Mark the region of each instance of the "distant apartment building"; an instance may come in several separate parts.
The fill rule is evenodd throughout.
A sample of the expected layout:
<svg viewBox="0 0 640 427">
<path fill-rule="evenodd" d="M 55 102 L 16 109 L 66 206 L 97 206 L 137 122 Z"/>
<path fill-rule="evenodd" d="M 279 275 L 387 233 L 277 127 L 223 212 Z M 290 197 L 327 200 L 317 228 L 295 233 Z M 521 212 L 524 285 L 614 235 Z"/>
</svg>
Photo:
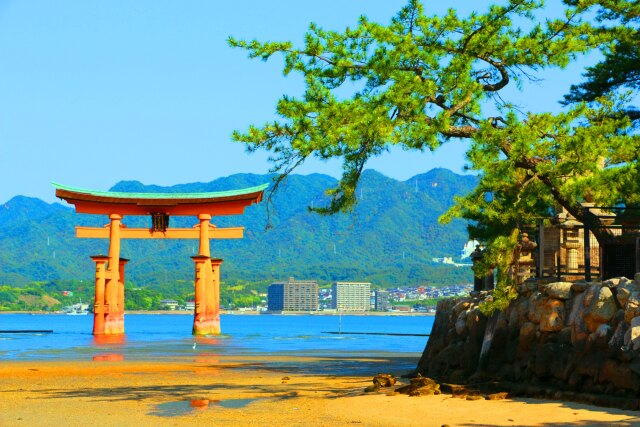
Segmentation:
<svg viewBox="0 0 640 427">
<path fill-rule="evenodd" d="M 371 291 L 371 283 L 367 282 L 335 282 L 332 287 L 333 303 L 333 308 L 343 311 L 369 311 L 371 307 L 370 297 Z"/>
<path fill-rule="evenodd" d="M 171 310 L 176 310 L 178 306 L 178 301 L 171 299 L 165 299 L 160 302 L 161 306 L 166 309 Z"/>
<path fill-rule="evenodd" d="M 375 291 L 375 311 L 387 311 L 389 308 L 389 291 L 383 289 L 379 289 Z"/>
<path fill-rule="evenodd" d="M 292 276 L 288 282 L 273 283 L 268 288 L 267 297 L 268 311 L 314 311 L 318 310 L 318 285 L 316 281 L 295 280 Z"/>
</svg>

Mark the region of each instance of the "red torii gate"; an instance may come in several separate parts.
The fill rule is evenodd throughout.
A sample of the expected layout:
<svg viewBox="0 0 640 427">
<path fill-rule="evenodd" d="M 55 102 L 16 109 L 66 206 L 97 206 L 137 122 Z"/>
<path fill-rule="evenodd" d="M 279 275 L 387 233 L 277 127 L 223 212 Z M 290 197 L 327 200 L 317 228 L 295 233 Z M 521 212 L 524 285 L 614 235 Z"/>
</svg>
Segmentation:
<svg viewBox="0 0 640 427">
<path fill-rule="evenodd" d="M 91 256 L 96 264 L 94 318 L 93 335 L 124 334 L 124 269 L 128 260 L 120 258 L 120 239 L 125 238 L 148 238 L 199 239 L 199 255 L 191 257 L 195 263 L 195 302 L 193 335 L 220 334 L 219 301 L 219 283 L 221 259 L 211 258 L 209 239 L 243 238 L 244 227 L 218 228 L 210 224 L 211 216 L 242 214 L 246 206 L 260 202 L 269 184 L 238 190 L 202 193 L 137 193 L 96 191 L 76 188 L 53 183 L 56 190 L 56 196 L 74 205 L 77 213 L 109 215 L 110 223 L 102 228 L 76 226 L 76 237 L 81 238 L 109 238 L 109 256 Z M 150 215 L 152 219 L 152 228 L 127 228 L 121 221 L 125 215 Z M 168 228 L 171 215 L 184 216 L 197 216 L 199 223 L 192 228 Z"/>
</svg>

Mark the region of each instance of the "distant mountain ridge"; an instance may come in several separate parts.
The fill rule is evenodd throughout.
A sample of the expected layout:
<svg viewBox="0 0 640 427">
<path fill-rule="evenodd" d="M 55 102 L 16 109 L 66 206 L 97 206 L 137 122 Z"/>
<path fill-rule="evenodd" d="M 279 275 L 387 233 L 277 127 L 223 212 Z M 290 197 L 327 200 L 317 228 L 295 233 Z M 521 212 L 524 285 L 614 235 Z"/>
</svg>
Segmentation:
<svg viewBox="0 0 640 427">
<path fill-rule="evenodd" d="M 309 205 L 319 206 L 327 202 L 324 192 L 338 183 L 335 178 L 320 174 L 290 176 L 275 195 L 273 202 L 272 228 L 267 231 L 267 211 L 264 203 L 247 208 L 244 215 L 213 218 L 212 222 L 219 226 L 245 226 L 245 239 L 229 241 L 212 240 L 212 255 L 225 259 L 222 269 L 223 280 L 281 280 L 290 276 L 328 281 L 335 280 L 368 280 L 383 286 L 439 282 L 469 278 L 470 272 L 431 263 L 433 257 L 456 256 L 467 240 L 465 225 L 461 220 L 442 227 L 436 220 L 451 204 L 454 196 L 465 194 L 476 186 L 476 176 L 462 176 L 445 169 L 434 169 L 404 181 L 397 181 L 372 170 L 365 171 L 357 190 L 358 204 L 352 214 L 324 216 L 307 212 Z M 72 208 L 57 203 L 49 204 L 37 199 L 17 195 L 0 208 L 0 284 L 19 284 L 35 281 L 74 279 L 92 281 L 94 267 L 88 256 L 108 251 L 108 240 L 75 238 L 75 225 L 101 226 L 107 223 L 106 217 L 76 214 Z M 189 257 L 195 253 L 197 242 L 186 240 L 124 240 L 121 255 L 130 259 L 127 269 L 127 281 L 150 284 L 178 280 L 192 280 L 193 266 Z M 179 184 L 167 187 L 143 184 L 137 181 L 120 181 L 110 191 L 137 192 L 205 192 L 244 188 L 271 182 L 274 175 L 236 174 L 206 183 Z M 149 227 L 149 217 L 125 217 L 123 222 L 129 226 Z M 170 226 L 193 226 L 198 220 L 188 217 L 172 217 Z"/>
</svg>

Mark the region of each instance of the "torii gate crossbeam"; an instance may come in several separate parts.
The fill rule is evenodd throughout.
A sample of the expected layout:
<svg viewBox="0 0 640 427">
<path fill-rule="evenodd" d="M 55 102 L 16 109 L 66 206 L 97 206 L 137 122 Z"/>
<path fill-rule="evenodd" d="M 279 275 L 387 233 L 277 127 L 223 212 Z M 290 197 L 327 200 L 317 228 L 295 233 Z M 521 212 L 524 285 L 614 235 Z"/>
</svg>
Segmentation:
<svg viewBox="0 0 640 427">
<path fill-rule="evenodd" d="M 195 263 L 195 303 L 193 335 L 220 334 L 219 304 L 220 258 L 211 258 L 209 239 L 242 238 L 244 228 L 240 227 L 228 228 L 218 228 L 210 224 L 212 216 L 219 215 L 242 214 L 246 206 L 260 202 L 268 184 L 240 190 L 204 193 L 140 193 L 106 192 L 74 188 L 54 183 L 56 196 L 74 205 L 77 213 L 106 214 L 111 222 L 103 228 L 89 227 L 76 227 L 76 236 L 80 238 L 109 238 L 109 256 L 99 255 L 91 257 L 96 264 L 95 278 L 94 335 L 115 335 L 124 333 L 124 269 L 128 260 L 120 258 L 120 240 L 124 238 L 140 238 L 199 239 L 199 255 L 191 257 Z M 153 224 L 150 229 L 126 227 L 122 222 L 123 215 L 151 215 Z M 199 223 L 192 228 L 168 228 L 169 215 L 197 216 Z"/>
</svg>

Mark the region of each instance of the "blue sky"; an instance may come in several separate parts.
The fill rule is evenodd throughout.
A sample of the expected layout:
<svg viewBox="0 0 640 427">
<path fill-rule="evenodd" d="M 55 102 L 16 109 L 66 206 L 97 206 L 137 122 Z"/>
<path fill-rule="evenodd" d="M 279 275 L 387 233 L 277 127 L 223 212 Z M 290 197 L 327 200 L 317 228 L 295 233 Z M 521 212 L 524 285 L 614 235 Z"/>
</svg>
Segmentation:
<svg viewBox="0 0 640 427">
<path fill-rule="evenodd" d="M 227 47 L 227 37 L 301 41 L 310 21 L 336 31 L 355 24 L 360 14 L 385 24 L 406 2 L 395 0 L 326 0 L 320 1 L 280 0 L 276 1 L 244 0 L 231 2 L 209 1 L 146 1 L 124 2 L 48 0 L 18 1 L 0 0 L 0 200 L 0 204 L 19 194 L 55 201 L 51 180 L 78 187 L 106 190 L 120 180 L 138 180 L 147 184 L 169 185 L 210 180 L 240 172 L 266 173 L 270 166 L 265 153 L 246 154 L 243 146 L 230 140 L 231 131 L 274 119 L 275 102 L 284 94 L 297 95 L 303 89 L 299 76 L 283 77 L 279 57 L 266 62 L 247 59 L 246 52 Z M 404 180 L 435 167 L 446 167 L 460 173 L 464 164 L 465 143 L 453 142 L 432 153 L 394 151 L 371 161 L 368 166 L 396 179 Z M 557 101 L 578 78 L 588 58 L 564 71 L 545 72 L 543 83 L 531 84 L 519 98 L 521 107 L 535 111 L 558 110 Z M 482 11 L 488 0 L 425 1 L 427 10 L 440 14 L 450 6 L 468 14 L 471 4 Z M 340 162 L 309 161 L 298 173 L 320 172 L 339 177 Z"/>
</svg>

